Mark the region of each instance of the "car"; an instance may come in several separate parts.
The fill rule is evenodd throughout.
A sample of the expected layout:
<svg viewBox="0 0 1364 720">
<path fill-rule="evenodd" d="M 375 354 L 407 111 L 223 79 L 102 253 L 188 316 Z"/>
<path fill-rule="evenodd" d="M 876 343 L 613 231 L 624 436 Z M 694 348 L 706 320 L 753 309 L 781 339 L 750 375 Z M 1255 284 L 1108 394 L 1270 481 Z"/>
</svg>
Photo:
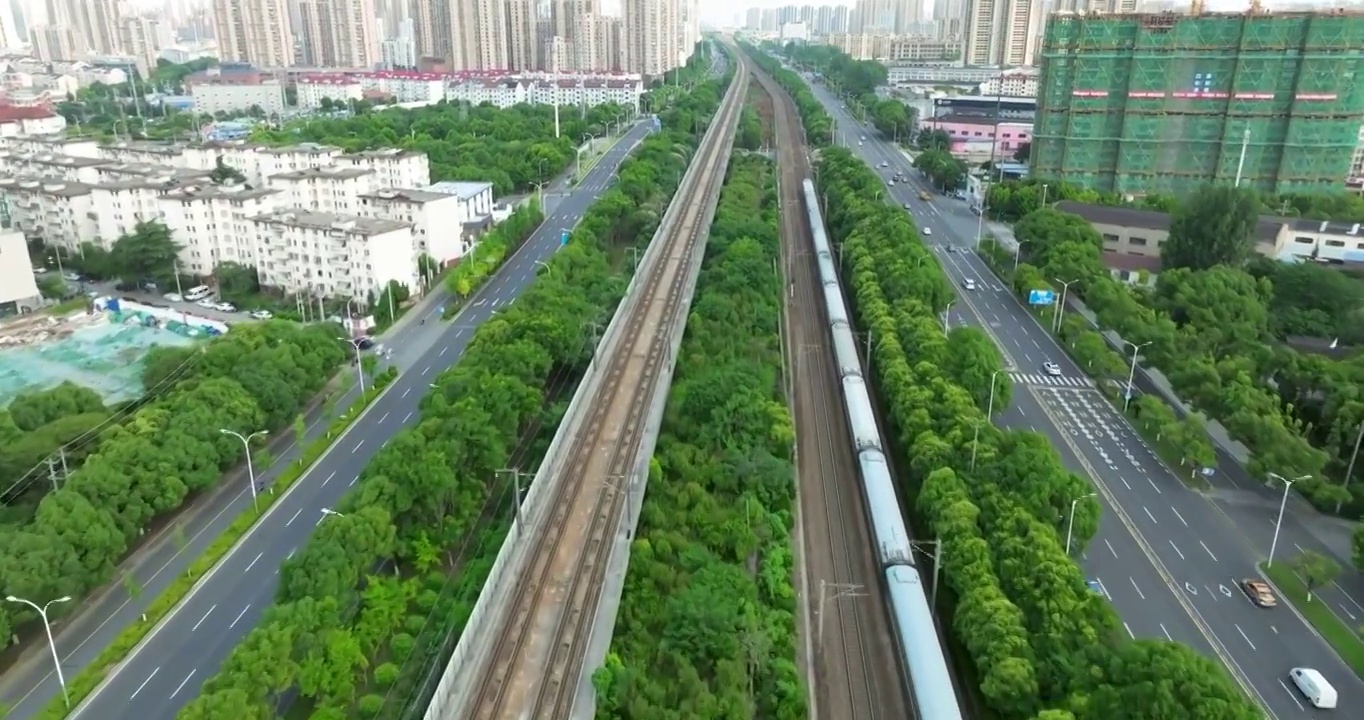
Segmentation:
<svg viewBox="0 0 1364 720">
<path fill-rule="evenodd" d="M 164 299 L 169 302 L 176 303 L 184 302 L 184 297 L 177 293 L 171 292 L 163 295 Z"/>
<path fill-rule="evenodd" d="M 892 180 L 888 180 L 888 186 L 892 186 L 891 187 L 895 186 L 895 180 L 891 179 Z"/>
<path fill-rule="evenodd" d="M 65 272 L 61 275 L 63 279 L 70 282 L 81 282 L 83 279 L 81 275 L 77 273 L 73 272 Z"/>
<path fill-rule="evenodd" d="M 973 291 L 976 289 L 976 282 L 972 279 L 968 278 L 964 280 L 964 286 L 966 290 Z"/>
<path fill-rule="evenodd" d="M 956 247 L 955 245 L 948 245 L 947 248 L 947 252 L 951 253 L 955 253 L 957 252 Z"/>
<path fill-rule="evenodd" d="M 927 202 L 931 201 L 932 197 L 928 192 L 924 191 L 919 193 L 919 197 L 921 201 Z"/>
<path fill-rule="evenodd" d="M 375 346 L 376 342 L 371 336 L 361 336 L 356 344 L 361 350 L 369 350 Z"/>
<path fill-rule="evenodd" d="M 1261 608 L 1272 608 L 1277 606 L 1277 600 L 1272 588 L 1261 579 L 1249 578 L 1241 581 L 1239 585 L 1253 604 Z"/>
<path fill-rule="evenodd" d="M 232 313 L 237 311 L 236 307 L 232 304 L 227 302 L 219 302 L 213 305 L 214 310 L 227 313 Z"/>
<path fill-rule="evenodd" d="M 865 144 L 861 141 L 859 141 L 859 147 L 863 146 Z"/>
<path fill-rule="evenodd" d="M 912 209 L 910 203 L 906 202 L 903 206 L 906 211 L 910 211 Z"/>
<path fill-rule="evenodd" d="M 885 161 L 881 161 L 879 168 L 887 168 L 889 167 L 889 163 Z"/>
<path fill-rule="evenodd" d="M 1050 361 L 1048 361 L 1043 364 L 1043 368 L 1046 373 L 1051 376 L 1058 376 L 1062 375 L 1062 371 L 1059 365 Z"/>
<path fill-rule="evenodd" d="M 867 136 L 863 135 L 860 137 L 860 141 L 865 141 L 866 139 L 866 137 Z"/>
<path fill-rule="evenodd" d="M 926 237 L 932 237 L 932 230 L 928 227 L 923 227 L 922 230 L 922 235 Z"/>
<path fill-rule="evenodd" d="M 250 313 L 250 317 L 259 320 L 268 320 L 273 317 L 272 313 L 266 310 L 257 310 Z"/>
<path fill-rule="evenodd" d="M 217 303 L 211 299 L 206 298 L 198 301 L 196 303 L 197 306 L 207 309 L 216 309 Z"/>
</svg>

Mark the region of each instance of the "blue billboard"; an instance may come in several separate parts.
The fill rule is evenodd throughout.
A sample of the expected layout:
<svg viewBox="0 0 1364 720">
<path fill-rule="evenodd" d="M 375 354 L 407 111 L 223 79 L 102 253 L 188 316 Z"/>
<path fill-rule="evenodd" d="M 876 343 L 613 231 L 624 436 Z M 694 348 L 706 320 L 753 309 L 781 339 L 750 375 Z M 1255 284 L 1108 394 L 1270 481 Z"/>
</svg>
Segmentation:
<svg viewBox="0 0 1364 720">
<path fill-rule="evenodd" d="M 1044 306 L 1054 304 L 1055 300 L 1055 295 L 1054 291 L 1048 290 L 1030 290 L 1028 301 L 1030 305 L 1037 305 Z"/>
</svg>

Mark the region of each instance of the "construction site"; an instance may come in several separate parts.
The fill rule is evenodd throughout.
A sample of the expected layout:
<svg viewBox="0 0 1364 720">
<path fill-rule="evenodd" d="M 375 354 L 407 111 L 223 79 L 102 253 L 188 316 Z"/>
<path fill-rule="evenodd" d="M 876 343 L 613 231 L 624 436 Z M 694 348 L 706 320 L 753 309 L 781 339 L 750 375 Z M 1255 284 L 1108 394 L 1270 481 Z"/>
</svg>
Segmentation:
<svg viewBox="0 0 1364 720">
<path fill-rule="evenodd" d="M 1208 13 L 1197 3 L 1190 14 L 1056 14 L 1047 25 L 1043 41 L 1038 106 L 1032 141 L 1032 176 L 1042 180 L 1052 178 L 1099 191 L 1125 195 L 1182 194 L 1208 182 L 1235 182 L 1269 193 L 1312 192 L 1342 189 L 1364 122 L 1364 11 L 1265 12 L 1256 5 L 1246 13 Z"/>
</svg>

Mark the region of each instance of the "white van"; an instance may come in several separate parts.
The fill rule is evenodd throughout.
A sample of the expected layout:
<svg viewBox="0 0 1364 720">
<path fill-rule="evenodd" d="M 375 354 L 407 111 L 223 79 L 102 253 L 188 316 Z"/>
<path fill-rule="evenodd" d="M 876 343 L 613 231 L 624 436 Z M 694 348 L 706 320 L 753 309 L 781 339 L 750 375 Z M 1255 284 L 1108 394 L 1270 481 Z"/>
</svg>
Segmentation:
<svg viewBox="0 0 1364 720">
<path fill-rule="evenodd" d="M 208 297 L 214 293 L 208 286 L 200 285 L 191 288 L 183 294 L 186 301 L 195 302 Z"/>
<path fill-rule="evenodd" d="M 1331 709 L 1336 708 L 1338 699 L 1337 691 L 1330 684 L 1317 670 L 1309 668 L 1292 668 L 1289 674 L 1294 683 L 1300 691 L 1313 706 L 1320 709 Z"/>
</svg>

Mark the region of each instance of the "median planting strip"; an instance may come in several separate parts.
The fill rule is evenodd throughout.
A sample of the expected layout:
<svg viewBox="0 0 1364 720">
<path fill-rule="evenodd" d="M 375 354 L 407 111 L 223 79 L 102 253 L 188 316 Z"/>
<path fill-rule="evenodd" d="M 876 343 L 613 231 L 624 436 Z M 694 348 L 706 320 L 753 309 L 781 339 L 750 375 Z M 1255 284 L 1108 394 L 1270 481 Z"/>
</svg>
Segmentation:
<svg viewBox="0 0 1364 720">
<path fill-rule="evenodd" d="M 1293 608 L 1328 642 L 1346 664 L 1360 677 L 1364 677 L 1364 638 L 1329 607 L 1318 598 L 1309 599 L 1308 588 L 1288 564 L 1270 565 L 1260 562 L 1259 569 L 1274 585 L 1280 597 L 1292 604 Z"/>
<path fill-rule="evenodd" d="M 59 694 L 35 717 L 39 720 L 60 720 L 68 717 L 104 680 L 106 675 L 135 649 L 142 639 L 179 605 L 193 589 L 289 490 L 327 451 L 397 376 L 396 369 L 391 367 L 374 378 L 374 386 L 368 389 L 344 412 L 332 421 L 326 432 L 304 448 L 300 456 L 281 472 L 272 484 L 272 492 L 259 495 L 260 511 L 242 513 L 187 569 L 184 574 L 173 582 L 149 605 L 140 622 L 129 625 L 84 669 L 67 682 L 71 704 L 69 708 Z"/>
</svg>

